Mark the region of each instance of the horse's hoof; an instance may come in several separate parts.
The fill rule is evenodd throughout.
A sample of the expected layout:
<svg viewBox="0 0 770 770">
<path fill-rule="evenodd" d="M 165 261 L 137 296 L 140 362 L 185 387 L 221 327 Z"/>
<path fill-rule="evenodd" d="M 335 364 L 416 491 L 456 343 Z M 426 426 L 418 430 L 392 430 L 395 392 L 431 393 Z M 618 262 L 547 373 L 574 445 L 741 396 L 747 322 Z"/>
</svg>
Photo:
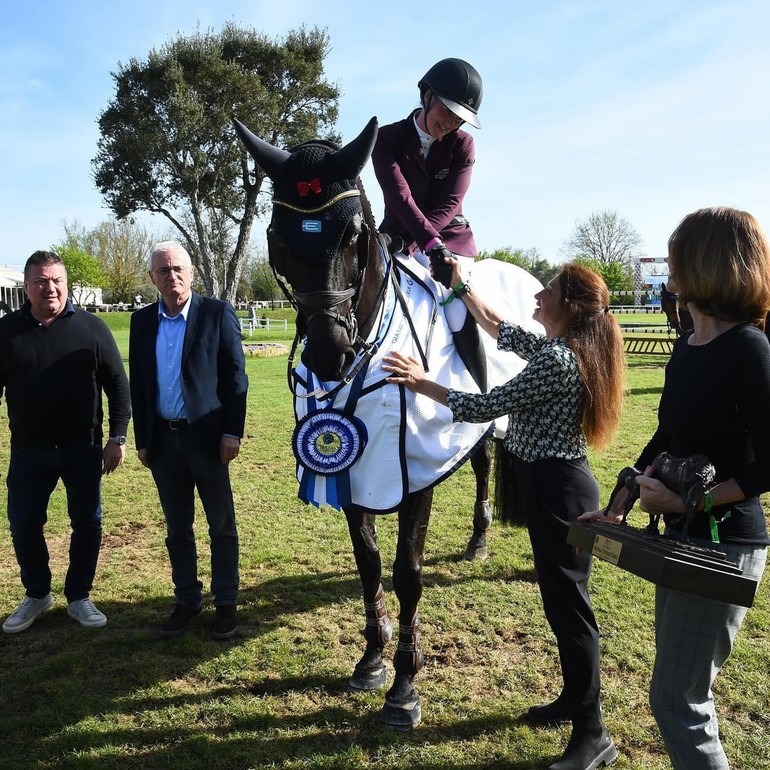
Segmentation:
<svg viewBox="0 0 770 770">
<path fill-rule="evenodd" d="M 486 545 L 476 546 L 471 543 L 469 543 L 463 558 L 468 561 L 482 561 L 488 559 L 488 548 Z"/>
<path fill-rule="evenodd" d="M 404 701 L 397 703 L 386 699 L 380 713 L 380 722 L 384 725 L 396 730 L 407 731 L 412 729 L 420 723 L 421 719 L 421 711 L 420 698 L 415 692 Z"/>
<path fill-rule="evenodd" d="M 348 683 L 348 687 L 352 690 L 357 691 L 373 691 L 382 688 L 387 683 L 387 671 L 385 665 L 382 665 L 364 669 L 355 668 L 353 673 Z"/>
</svg>

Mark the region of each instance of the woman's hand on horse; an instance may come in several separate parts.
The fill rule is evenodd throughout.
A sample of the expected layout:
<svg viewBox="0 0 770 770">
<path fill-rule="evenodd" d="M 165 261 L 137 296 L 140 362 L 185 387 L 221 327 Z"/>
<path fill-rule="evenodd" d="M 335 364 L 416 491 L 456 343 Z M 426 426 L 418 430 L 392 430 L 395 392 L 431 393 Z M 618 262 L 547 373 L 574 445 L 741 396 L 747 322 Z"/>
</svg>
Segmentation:
<svg viewBox="0 0 770 770">
<path fill-rule="evenodd" d="M 419 386 L 425 379 L 425 372 L 422 365 L 418 360 L 411 356 L 406 356 L 398 351 L 393 351 L 388 355 L 383 357 L 383 369 L 393 373 L 392 376 L 388 377 L 386 381 L 404 385 L 408 388 L 416 391 Z"/>
<path fill-rule="evenodd" d="M 382 368 L 394 374 L 385 380 L 391 383 L 403 385 L 413 392 L 426 396 L 443 405 L 447 405 L 448 389 L 425 376 L 425 371 L 421 363 L 412 356 L 406 356 L 397 351 L 392 351 L 389 356 L 384 356 Z"/>
</svg>

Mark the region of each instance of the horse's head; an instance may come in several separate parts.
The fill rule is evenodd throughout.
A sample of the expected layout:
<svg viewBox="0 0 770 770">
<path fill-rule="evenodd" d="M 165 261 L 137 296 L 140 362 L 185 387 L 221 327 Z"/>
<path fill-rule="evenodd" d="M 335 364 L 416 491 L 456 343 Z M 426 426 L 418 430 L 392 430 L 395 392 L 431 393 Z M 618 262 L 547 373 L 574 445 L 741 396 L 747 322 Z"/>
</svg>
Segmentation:
<svg viewBox="0 0 770 770">
<path fill-rule="evenodd" d="M 298 333 L 308 338 L 302 354 L 304 363 L 323 381 L 343 379 L 363 341 L 358 330 L 358 316 L 370 320 L 373 299 L 362 296 L 365 270 L 377 248 L 373 219 L 358 178 L 372 151 L 378 130 L 376 118 L 372 118 L 362 133 L 350 143 L 341 148 L 324 141 L 307 142 L 286 151 L 262 141 L 236 120 L 235 129 L 249 152 L 273 182 L 273 212 L 267 235 L 269 259 L 273 270 L 289 284 L 298 313 L 297 319 Z"/>
<path fill-rule="evenodd" d="M 677 293 L 668 290 L 665 283 L 661 283 L 661 308 L 667 319 L 669 330 L 674 330 L 677 336 L 681 336 L 685 332 L 693 329 L 693 324 L 692 317 L 688 310 L 680 306 Z"/>
</svg>

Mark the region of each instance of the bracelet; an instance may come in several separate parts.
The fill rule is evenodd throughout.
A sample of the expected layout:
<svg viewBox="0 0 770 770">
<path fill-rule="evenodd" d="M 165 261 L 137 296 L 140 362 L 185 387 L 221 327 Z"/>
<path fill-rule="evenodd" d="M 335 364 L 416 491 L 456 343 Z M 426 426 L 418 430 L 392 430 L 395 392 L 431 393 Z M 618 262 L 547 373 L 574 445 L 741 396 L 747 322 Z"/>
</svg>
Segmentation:
<svg viewBox="0 0 770 770">
<path fill-rule="evenodd" d="M 453 293 L 455 297 L 460 298 L 471 292 L 471 287 L 469 283 L 465 282 L 466 283 L 461 283 L 453 289 Z"/>
<path fill-rule="evenodd" d="M 449 304 L 455 297 L 460 298 L 468 294 L 471 290 L 470 284 L 466 282 L 461 282 L 451 290 L 450 294 L 443 300 L 438 303 L 442 306 Z"/>
<path fill-rule="evenodd" d="M 713 498 L 710 490 L 706 490 L 704 493 L 704 512 L 708 514 L 711 512 L 713 504 Z"/>
</svg>

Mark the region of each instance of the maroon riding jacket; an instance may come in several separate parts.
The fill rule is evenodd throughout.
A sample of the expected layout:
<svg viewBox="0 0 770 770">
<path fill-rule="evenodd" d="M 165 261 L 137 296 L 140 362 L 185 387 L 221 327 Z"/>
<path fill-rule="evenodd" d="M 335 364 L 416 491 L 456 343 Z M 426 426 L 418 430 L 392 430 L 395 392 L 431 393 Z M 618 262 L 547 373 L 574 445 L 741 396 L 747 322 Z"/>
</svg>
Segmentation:
<svg viewBox="0 0 770 770">
<path fill-rule="evenodd" d="M 390 235 L 400 235 L 410 253 L 423 247 L 435 238 L 440 238 L 448 249 L 460 255 L 475 257 L 478 253 L 471 228 L 462 212 L 463 199 L 469 187 L 475 157 L 474 142 L 470 134 L 460 130 L 451 132 L 441 140 L 432 144 L 427 159 L 423 157 L 419 138 L 414 122 L 417 109 L 406 119 L 381 127 L 372 156 L 374 170 L 384 195 L 385 215 L 379 230 Z"/>
</svg>

